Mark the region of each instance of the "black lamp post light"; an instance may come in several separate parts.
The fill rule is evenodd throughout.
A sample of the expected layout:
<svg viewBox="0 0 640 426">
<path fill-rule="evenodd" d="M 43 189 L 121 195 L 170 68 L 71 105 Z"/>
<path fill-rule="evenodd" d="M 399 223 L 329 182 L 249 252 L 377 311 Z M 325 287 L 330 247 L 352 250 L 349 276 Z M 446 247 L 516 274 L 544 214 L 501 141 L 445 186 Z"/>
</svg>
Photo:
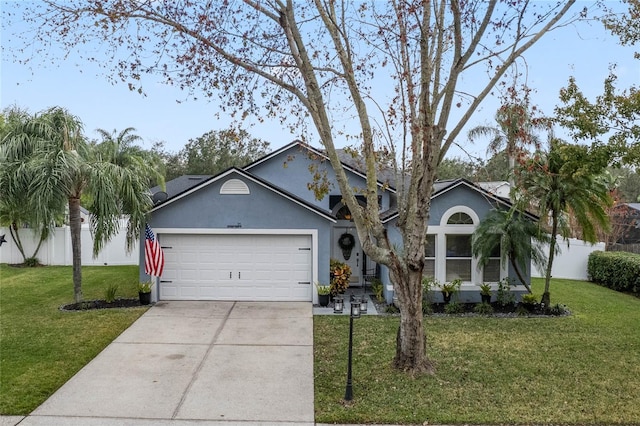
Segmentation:
<svg viewBox="0 0 640 426">
<path fill-rule="evenodd" d="M 361 313 L 361 299 L 355 296 L 351 296 L 350 303 L 349 341 L 348 352 L 347 380 L 344 400 L 349 401 L 353 400 L 352 375 L 352 357 L 353 335 L 353 320 L 360 317 Z M 344 302 L 342 297 L 334 298 L 334 313 L 342 313 L 344 306 Z"/>
</svg>

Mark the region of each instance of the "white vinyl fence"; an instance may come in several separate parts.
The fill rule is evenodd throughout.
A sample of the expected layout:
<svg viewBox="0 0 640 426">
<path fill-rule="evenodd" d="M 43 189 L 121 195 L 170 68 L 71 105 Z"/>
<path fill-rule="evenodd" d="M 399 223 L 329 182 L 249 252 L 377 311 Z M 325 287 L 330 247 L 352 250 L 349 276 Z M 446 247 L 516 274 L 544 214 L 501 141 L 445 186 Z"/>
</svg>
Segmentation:
<svg viewBox="0 0 640 426">
<path fill-rule="evenodd" d="M 138 241 L 134 245 L 130 254 L 126 250 L 126 222 L 121 220 L 121 230 L 103 249 L 95 259 L 93 255 L 93 239 L 88 224 L 82 224 L 81 237 L 82 265 L 139 265 Z M 47 240 L 43 242 L 36 256 L 43 265 L 72 265 L 72 252 L 70 230 L 68 226 L 56 228 L 54 232 Z M 5 234 L 6 242 L 0 248 L 0 263 L 18 264 L 23 262 L 23 258 L 11 237 L 9 229 L 0 227 L 0 235 Z M 26 256 L 32 256 L 38 242 L 38 237 L 32 229 L 19 229 L 20 237 Z"/>
<path fill-rule="evenodd" d="M 560 236 L 556 236 L 556 240 L 560 251 L 554 258 L 552 270 L 552 277 L 569 279 L 584 280 L 588 279 L 587 270 L 588 256 L 595 250 L 605 251 L 607 245 L 603 242 L 592 244 L 576 239 L 569 239 L 568 243 Z M 532 277 L 545 277 L 545 270 L 540 270 L 533 264 L 531 266 L 531 273 Z M 549 253 L 549 246 L 545 244 L 542 248 L 545 255 Z"/>
</svg>

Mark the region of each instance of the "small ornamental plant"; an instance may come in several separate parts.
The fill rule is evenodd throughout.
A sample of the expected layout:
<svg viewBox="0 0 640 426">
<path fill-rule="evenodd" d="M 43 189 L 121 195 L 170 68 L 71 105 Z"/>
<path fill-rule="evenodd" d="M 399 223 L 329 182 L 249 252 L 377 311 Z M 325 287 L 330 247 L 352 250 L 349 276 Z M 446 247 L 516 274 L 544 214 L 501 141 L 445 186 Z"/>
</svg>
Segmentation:
<svg viewBox="0 0 640 426">
<path fill-rule="evenodd" d="M 150 293 L 151 291 L 152 285 L 153 285 L 151 281 L 146 281 L 144 282 L 140 282 L 138 285 L 138 292 L 141 293 Z"/>
<path fill-rule="evenodd" d="M 330 259 L 330 280 L 331 294 L 335 295 L 343 292 L 349 287 L 350 279 L 352 272 L 350 266 L 345 263 L 339 261 L 335 259 Z"/>
<path fill-rule="evenodd" d="M 324 285 L 316 282 L 315 285 L 317 289 L 318 295 L 326 295 L 330 294 L 331 288 L 329 285 Z"/>
</svg>

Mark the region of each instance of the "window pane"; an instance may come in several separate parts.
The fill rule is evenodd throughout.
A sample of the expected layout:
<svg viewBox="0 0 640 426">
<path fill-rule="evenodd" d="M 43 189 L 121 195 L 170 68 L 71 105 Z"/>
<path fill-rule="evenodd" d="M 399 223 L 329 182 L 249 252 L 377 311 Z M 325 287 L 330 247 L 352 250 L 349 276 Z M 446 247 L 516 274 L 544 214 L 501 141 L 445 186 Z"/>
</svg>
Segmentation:
<svg viewBox="0 0 640 426">
<path fill-rule="evenodd" d="M 500 259 L 499 258 L 495 259 L 490 259 L 488 263 L 484 268 L 484 272 L 483 281 L 486 282 L 496 282 L 500 281 Z"/>
<path fill-rule="evenodd" d="M 431 259 L 427 259 L 426 261 L 425 259 L 425 264 L 423 274 L 423 276 L 428 277 L 435 277 L 435 260 Z"/>
<path fill-rule="evenodd" d="M 434 257 L 436 256 L 435 241 L 435 235 L 427 235 L 426 237 L 425 252 L 425 257 Z"/>
<path fill-rule="evenodd" d="M 460 279 L 463 281 L 471 281 L 471 260 L 459 260 L 455 260 L 447 259 L 446 264 L 446 281 L 450 282 L 456 279 Z"/>
<path fill-rule="evenodd" d="M 447 235 L 446 240 L 447 257 L 471 257 L 471 235 Z"/>
<path fill-rule="evenodd" d="M 473 221 L 471 217 L 467 214 L 466 213 L 458 212 L 459 213 L 455 213 L 448 218 L 447 224 L 466 225 L 473 225 Z"/>
</svg>

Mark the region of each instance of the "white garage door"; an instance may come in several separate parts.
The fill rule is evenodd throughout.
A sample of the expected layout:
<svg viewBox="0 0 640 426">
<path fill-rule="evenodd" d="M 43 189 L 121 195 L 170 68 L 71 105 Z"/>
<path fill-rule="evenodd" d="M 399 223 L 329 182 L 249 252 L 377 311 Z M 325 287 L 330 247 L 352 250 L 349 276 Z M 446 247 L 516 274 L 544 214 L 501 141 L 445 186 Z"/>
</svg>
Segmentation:
<svg viewBox="0 0 640 426">
<path fill-rule="evenodd" d="M 162 234 L 159 238 L 165 254 L 165 266 L 160 285 L 160 300 L 228 300 L 251 301 L 311 301 L 312 293 L 312 262 L 311 237 L 307 235 L 188 235 Z"/>
</svg>

